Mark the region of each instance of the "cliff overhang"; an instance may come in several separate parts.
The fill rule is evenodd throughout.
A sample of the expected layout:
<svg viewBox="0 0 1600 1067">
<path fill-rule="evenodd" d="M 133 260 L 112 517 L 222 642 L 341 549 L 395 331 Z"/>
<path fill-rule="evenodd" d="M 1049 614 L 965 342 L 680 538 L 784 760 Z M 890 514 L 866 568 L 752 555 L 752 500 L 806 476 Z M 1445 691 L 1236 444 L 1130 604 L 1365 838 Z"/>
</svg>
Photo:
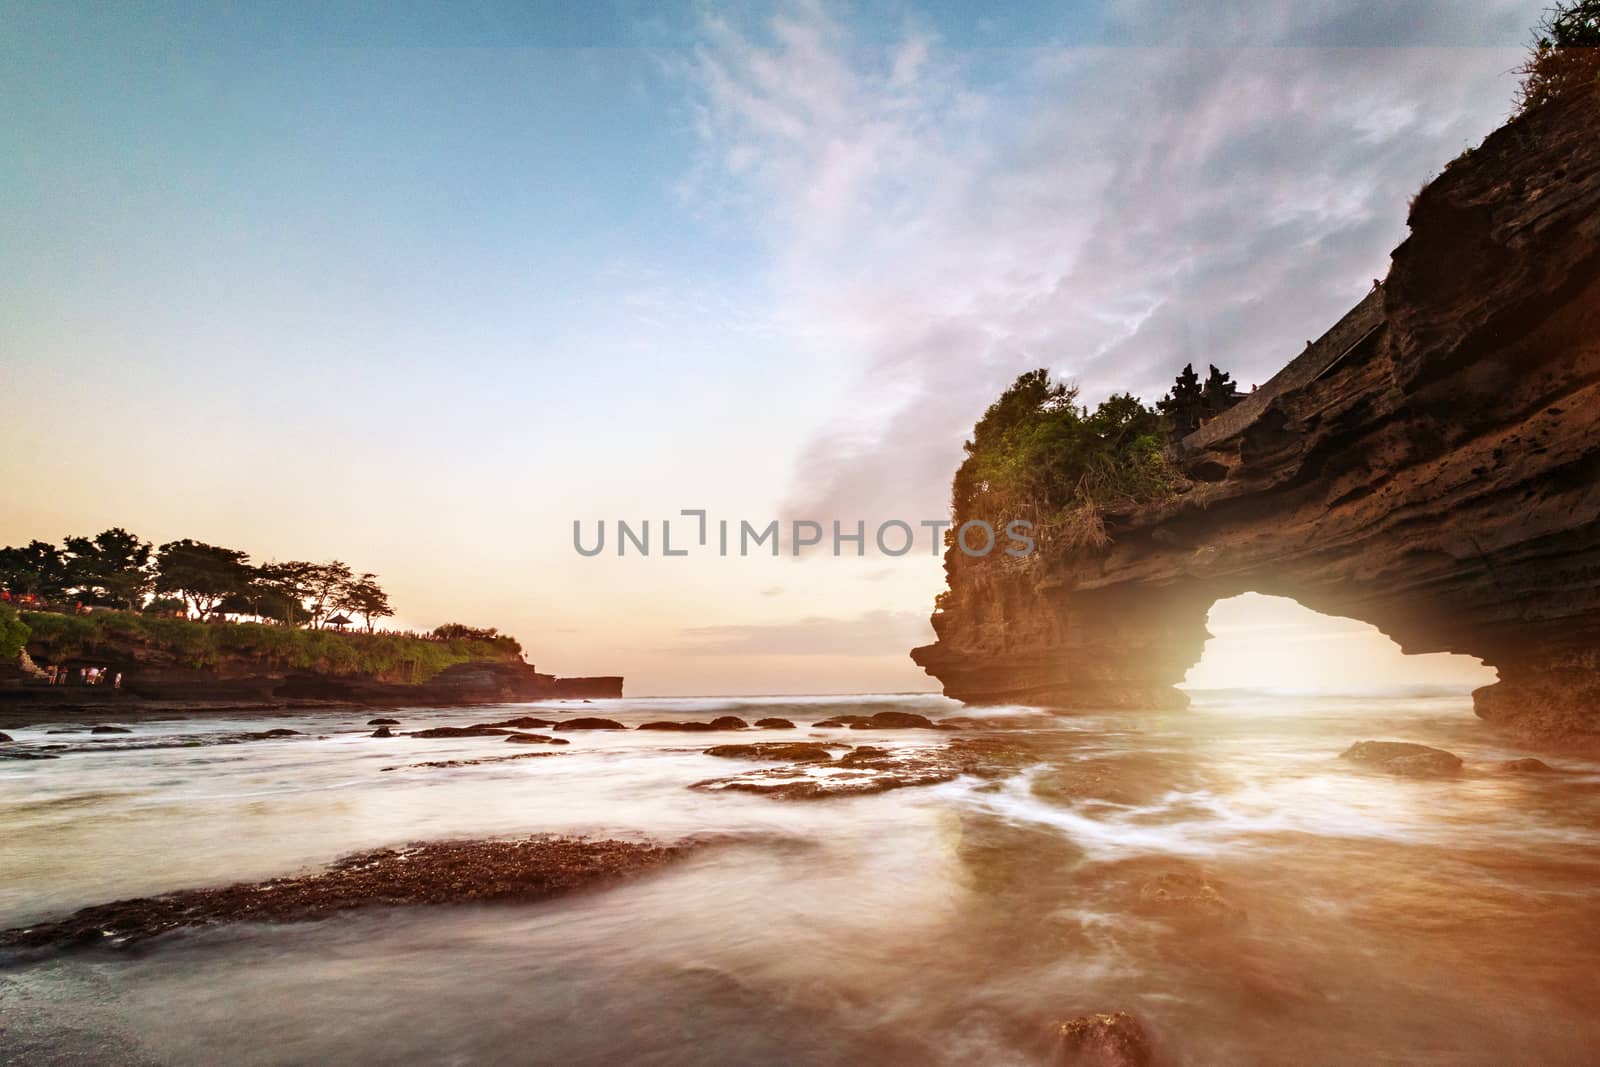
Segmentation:
<svg viewBox="0 0 1600 1067">
<path fill-rule="evenodd" d="M 1179 462 L 1189 484 L 1171 500 L 1106 516 L 1112 540 L 1105 548 L 1007 565 L 946 554 L 949 591 L 931 620 L 939 640 L 911 654 L 954 697 L 972 703 L 1013 702 L 1067 708 L 1179 706 L 1186 700 L 1174 687 L 1202 653 L 1211 603 L 1247 591 L 1291 597 L 1315 611 L 1372 622 L 1410 653 L 1445 651 L 1473 654 L 1499 670 L 1500 680 L 1474 694 L 1477 713 L 1530 736 L 1600 735 L 1600 243 L 1600 117 L 1587 99 L 1536 108 L 1501 128 L 1425 188 L 1411 207 L 1411 236 L 1394 251 L 1388 277 L 1246 402 L 1182 440 Z"/>
</svg>

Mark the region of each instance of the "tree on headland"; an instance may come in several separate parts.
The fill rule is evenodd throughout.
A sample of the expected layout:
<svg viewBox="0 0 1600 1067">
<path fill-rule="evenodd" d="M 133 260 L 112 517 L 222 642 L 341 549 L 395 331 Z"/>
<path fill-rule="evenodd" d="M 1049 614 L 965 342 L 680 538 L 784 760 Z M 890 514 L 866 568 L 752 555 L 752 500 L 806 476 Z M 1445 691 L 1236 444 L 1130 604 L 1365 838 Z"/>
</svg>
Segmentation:
<svg viewBox="0 0 1600 1067">
<path fill-rule="evenodd" d="M 195 614 L 204 621 L 227 599 L 245 593 L 249 587 L 251 574 L 246 553 L 186 539 L 160 545 L 156 559 L 157 575 L 154 587 L 157 592 L 178 594 L 190 603 Z"/>
<path fill-rule="evenodd" d="M 1524 111 L 1576 92 L 1600 93 L 1600 0 L 1574 0 L 1548 9 L 1536 29 L 1530 56 L 1518 70 L 1523 76 L 1518 95 L 1518 106 Z"/>
<path fill-rule="evenodd" d="M 67 562 L 61 550 L 49 543 L 33 540 L 25 546 L 0 548 L 0 585 L 18 597 L 32 596 L 43 599 L 52 599 L 64 596 L 68 589 Z"/>
<path fill-rule="evenodd" d="M 324 621 L 334 610 L 342 590 L 353 579 L 353 572 L 349 565 L 341 561 L 335 560 L 317 564 L 303 564 L 306 595 L 305 606 L 308 613 L 310 626 L 320 629 Z"/>
<path fill-rule="evenodd" d="M 394 616 L 394 612 L 389 603 L 387 593 L 377 584 L 377 575 L 370 573 L 364 573 L 347 581 L 340 590 L 335 605 L 337 609 L 361 615 L 365 618 L 367 632 L 373 632 L 375 619 Z"/>
<path fill-rule="evenodd" d="M 1203 390 L 1198 376 L 1191 362 L 1177 375 L 1173 387 L 1165 397 L 1158 401 L 1157 408 L 1169 421 L 1176 436 L 1181 436 L 1197 428 L 1204 411 Z"/>
<path fill-rule="evenodd" d="M 69 583 L 83 599 L 112 604 L 132 611 L 140 606 L 153 585 L 154 577 L 150 569 L 152 545 L 119 527 L 106 530 L 93 538 L 69 537 L 65 539 L 67 558 L 66 570 Z"/>
<path fill-rule="evenodd" d="M 1215 417 L 1230 408 L 1239 398 L 1235 384 L 1229 374 L 1220 370 L 1214 365 L 1209 365 L 1209 374 L 1201 390 L 1202 407 L 1206 418 Z"/>
<path fill-rule="evenodd" d="M 370 634 L 379 620 L 395 616 L 387 594 L 372 572 L 356 572 L 346 562 L 275 561 L 252 567 L 247 553 L 190 539 L 169 541 L 158 548 L 117 526 L 93 537 L 67 536 L 64 549 L 42 541 L 0 549 L 0 590 L 7 600 L 22 600 L 38 606 L 75 599 L 84 603 L 160 615 L 183 614 L 205 620 L 221 615 L 251 616 L 264 622 L 318 629 L 338 610 L 361 616 Z M 515 644 L 490 629 L 460 636 Z"/>
<path fill-rule="evenodd" d="M 1092 410 L 1076 403 L 1077 389 L 1069 384 L 1052 382 L 1043 369 L 1022 374 L 984 413 L 964 447 L 966 455 L 952 482 L 952 511 L 958 524 L 979 519 L 997 526 L 1019 519 L 1032 522 L 1046 545 L 1069 547 L 1104 544 L 1104 511 L 1159 499 L 1169 493 L 1174 474 L 1166 455 L 1167 440 L 1159 415 L 1130 394 L 1115 394 Z"/>
</svg>

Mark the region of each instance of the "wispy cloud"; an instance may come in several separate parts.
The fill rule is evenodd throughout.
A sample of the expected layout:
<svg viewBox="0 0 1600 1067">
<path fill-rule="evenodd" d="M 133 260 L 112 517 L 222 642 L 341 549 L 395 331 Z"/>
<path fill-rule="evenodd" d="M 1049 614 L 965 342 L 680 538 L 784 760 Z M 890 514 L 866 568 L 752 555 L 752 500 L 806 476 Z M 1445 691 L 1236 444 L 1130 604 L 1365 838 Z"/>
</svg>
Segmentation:
<svg viewBox="0 0 1600 1067">
<path fill-rule="evenodd" d="M 802 452 L 787 495 L 792 515 L 885 517 L 942 513 L 963 437 L 982 408 L 1019 371 L 1042 364 L 1079 381 L 1087 400 L 1128 389 L 1153 399 L 1185 362 L 1224 364 L 1244 383 L 1263 380 L 1364 293 L 1404 233 L 1405 202 L 1423 180 L 1505 117 L 1516 48 L 1339 46 L 1383 41 L 1505 39 L 1506 28 L 1532 21 L 1526 4 L 1500 4 L 1468 14 L 1423 6 L 1376 16 L 1391 36 L 1377 37 L 1331 5 L 1279 3 L 1243 18 L 1226 5 L 1191 6 L 1181 19 L 1133 2 L 1113 9 L 1112 39 L 1204 40 L 1209 47 L 1015 48 L 1001 58 L 950 48 L 916 25 L 887 43 L 853 34 L 821 5 L 796 4 L 761 26 L 711 19 L 689 73 L 695 90 L 702 162 L 686 189 L 746 224 L 771 245 L 780 316 L 855 346 L 862 402 L 833 416 Z"/>
</svg>

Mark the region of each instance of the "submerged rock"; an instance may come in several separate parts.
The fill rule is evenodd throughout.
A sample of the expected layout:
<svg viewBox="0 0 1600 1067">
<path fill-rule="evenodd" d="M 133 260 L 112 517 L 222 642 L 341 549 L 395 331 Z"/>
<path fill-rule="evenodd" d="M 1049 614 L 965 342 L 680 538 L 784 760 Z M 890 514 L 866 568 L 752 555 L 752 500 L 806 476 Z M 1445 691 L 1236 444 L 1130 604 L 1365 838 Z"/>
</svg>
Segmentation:
<svg viewBox="0 0 1600 1067">
<path fill-rule="evenodd" d="M 521 717 L 483 724 L 488 727 L 495 728 L 506 728 L 519 730 L 540 729 L 554 726 L 556 721 L 532 716 L 523 716 Z"/>
<path fill-rule="evenodd" d="M 754 723 L 755 727 L 762 729 L 792 729 L 796 728 L 793 722 L 783 718 L 770 717 L 759 719 Z"/>
<path fill-rule="evenodd" d="M 1142 910 L 1156 912 L 1168 917 L 1186 920 L 1221 921 L 1237 921 L 1245 918 L 1245 910 L 1229 901 L 1202 869 L 1176 869 L 1163 872 L 1146 881 L 1139 889 L 1139 904 Z"/>
<path fill-rule="evenodd" d="M 1444 750 L 1414 743 L 1383 741 L 1362 741 L 1354 744 L 1341 754 L 1341 758 L 1364 764 L 1394 775 L 1410 777 L 1435 777 L 1457 774 L 1462 766 L 1461 758 Z"/>
<path fill-rule="evenodd" d="M 854 715 L 841 715 L 812 724 L 817 728 L 888 729 L 905 729 L 914 728 L 931 729 L 936 728 L 936 723 L 924 716 L 912 713 L 888 711 L 880 712 L 870 716 Z"/>
<path fill-rule="evenodd" d="M 390 772 L 403 769 L 422 769 L 433 768 L 444 769 L 474 766 L 482 764 L 551 757 L 564 754 L 556 752 L 543 751 L 508 755 L 446 760 L 426 761 L 403 766 L 395 765 L 380 768 L 380 772 Z"/>
<path fill-rule="evenodd" d="M 943 783 L 965 774 L 991 778 L 1015 771 L 1028 757 L 1021 749 L 992 739 L 956 739 L 942 746 L 907 749 L 891 753 L 864 746 L 837 761 L 819 761 L 747 771 L 738 775 L 694 783 L 691 788 L 713 792 L 728 791 L 750 792 L 784 799 L 815 799 L 876 793 L 902 788 Z"/>
<path fill-rule="evenodd" d="M 481 724 L 463 727 L 438 727 L 412 732 L 408 735 L 415 738 L 434 739 L 504 736 L 514 732 L 509 729 Z"/>
<path fill-rule="evenodd" d="M 765 743 L 741 744 L 715 746 L 705 750 L 705 754 L 725 758 L 776 760 L 794 763 L 801 762 L 832 762 L 832 756 L 824 745 L 804 743 L 769 742 Z"/>
<path fill-rule="evenodd" d="M 386 726 L 381 726 L 369 736 L 375 738 L 391 738 L 397 736 Z"/>
<path fill-rule="evenodd" d="M 637 730 L 652 730 L 686 732 L 712 732 L 747 728 L 749 724 L 744 720 L 735 716 L 724 716 L 708 721 L 655 721 L 638 725 Z"/>
<path fill-rule="evenodd" d="M 10 735 L 0 732 L 0 743 L 10 743 L 15 740 Z"/>
<path fill-rule="evenodd" d="M 554 729 L 559 730 L 621 730 L 627 728 L 622 724 L 614 720 L 602 718 L 588 717 L 580 717 L 555 724 Z"/>
<path fill-rule="evenodd" d="M 611 840 L 534 837 L 515 840 L 450 841 L 414 844 L 352 855 L 317 873 L 262 882 L 184 891 L 87 907 L 62 920 L 0 932 L 0 945 L 33 947 L 72 944 L 121 944 L 141 940 L 175 929 L 235 921 L 274 922 L 307 921 L 354 909 L 490 901 L 535 901 L 645 873 L 683 855 L 688 848 Z"/>
<path fill-rule="evenodd" d="M 7 749 L 0 751 L 0 759 L 16 760 L 21 761 L 58 759 L 58 755 L 37 751 Z"/>
<path fill-rule="evenodd" d="M 1541 760 L 1531 757 L 1523 757 L 1500 762 L 1496 765 L 1498 770 L 1507 773 L 1553 773 L 1555 769 Z"/>
<path fill-rule="evenodd" d="M 1079 1016 L 1058 1024 L 1055 1029 L 1055 1045 L 1051 1062 L 1059 1067 L 1146 1067 L 1153 1062 L 1151 1044 L 1141 1024 L 1127 1012 L 1117 1011 Z"/>
<path fill-rule="evenodd" d="M 569 744 L 570 742 L 547 735 L 521 732 L 509 734 L 504 740 L 509 743 L 528 744 L 538 743 L 547 744 Z"/>
<path fill-rule="evenodd" d="M 381 717 L 369 720 L 367 725 L 372 726 L 383 726 L 400 725 L 400 720 L 392 718 Z"/>
<path fill-rule="evenodd" d="M 121 734 L 132 734 L 132 729 L 106 725 L 98 725 L 91 728 L 88 733 L 98 735 Z"/>
</svg>

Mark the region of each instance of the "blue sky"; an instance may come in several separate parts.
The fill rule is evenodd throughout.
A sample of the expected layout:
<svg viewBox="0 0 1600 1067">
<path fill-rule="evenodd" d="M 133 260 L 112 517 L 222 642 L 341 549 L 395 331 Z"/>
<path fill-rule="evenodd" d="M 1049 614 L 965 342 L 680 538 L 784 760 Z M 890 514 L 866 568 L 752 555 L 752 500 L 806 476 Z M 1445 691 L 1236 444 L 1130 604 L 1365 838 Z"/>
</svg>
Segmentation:
<svg viewBox="0 0 1600 1067">
<path fill-rule="evenodd" d="M 1047 365 L 1095 397 L 1126 388 L 1153 398 L 1186 360 L 1220 362 L 1244 382 L 1263 379 L 1360 296 L 1404 234 L 1404 202 L 1424 180 L 1505 118 L 1535 4 L 1303 4 L 1158 6 L 1126 1 L 1106 5 L 820 4 L 0 5 L 0 375 L 13 432 L 0 471 L 10 491 L 0 542 L 128 526 L 156 541 L 189 535 L 277 558 L 343 558 L 383 575 L 409 623 L 460 617 L 518 632 L 542 665 L 568 673 L 628 671 L 640 692 L 907 689 L 929 684 L 907 661 L 941 580 L 937 560 L 749 561 L 579 560 L 569 547 L 572 519 L 656 517 L 699 506 L 736 519 L 940 517 L 963 435 L 986 403 L 1020 370 Z"/>
</svg>

